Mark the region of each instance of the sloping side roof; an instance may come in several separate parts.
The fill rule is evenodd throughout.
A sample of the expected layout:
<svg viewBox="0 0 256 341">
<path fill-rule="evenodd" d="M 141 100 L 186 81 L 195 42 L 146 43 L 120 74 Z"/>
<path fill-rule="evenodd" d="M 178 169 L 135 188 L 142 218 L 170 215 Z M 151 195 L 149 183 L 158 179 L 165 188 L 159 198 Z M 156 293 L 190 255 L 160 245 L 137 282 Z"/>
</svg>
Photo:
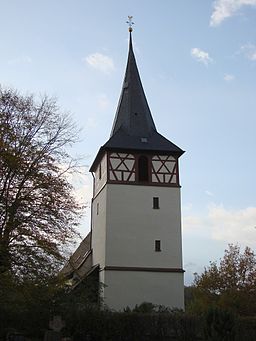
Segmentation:
<svg viewBox="0 0 256 341">
<path fill-rule="evenodd" d="M 65 265 L 61 271 L 61 274 L 65 276 L 66 277 L 72 277 L 74 273 L 81 277 L 85 276 L 87 272 L 91 271 L 92 263 L 92 251 L 90 247 L 91 243 L 91 231 L 83 240 L 75 251 L 71 256 L 69 260 L 66 265 Z"/>
</svg>

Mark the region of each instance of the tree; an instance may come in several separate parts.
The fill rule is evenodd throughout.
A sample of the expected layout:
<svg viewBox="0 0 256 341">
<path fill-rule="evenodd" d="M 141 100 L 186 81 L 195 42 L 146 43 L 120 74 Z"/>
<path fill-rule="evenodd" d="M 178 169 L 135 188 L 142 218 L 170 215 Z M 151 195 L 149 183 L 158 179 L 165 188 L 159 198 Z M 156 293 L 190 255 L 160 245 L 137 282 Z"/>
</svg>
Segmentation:
<svg viewBox="0 0 256 341">
<path fill-rule="evenodd" d="M 230 244 L 224 253 L 224 257 L 220 261 L 219 265 L 215 262 L 210 262 L 210 266 L 206 267 L 201 275 L 195 274 L 194 285 L 194 299 L 190 306 L 197 307 L 198 310 L 202 310 L 210 305 L 215 305 L 224 308 L 228 308 L 242 315 L 250 315 L 256 313 L 256 256 L 252 250 L 247 246 L 242 254 L 239 246 Z"/>
<path fill-rule="evenodd" d="M 76 229 L 82 210 L 82 206 L 76 202 L 73 192 L 73 187 L 68 181 L 66 176 L 68 172 L 74 171 L 76 163 L 67 150 L 77 139 L 77 130 L 68 115 L 60 112 L 55 100 L 44 97 L 38 103 L 33 95 L 25 96 L 20 95 L 16 90 L 0 88 L 0 274 L 11 273 L 23 278 L 33 278 L 48 275 L 55 271 L 63 261 L 67 248 L 78 234 Z"/>
</svg>

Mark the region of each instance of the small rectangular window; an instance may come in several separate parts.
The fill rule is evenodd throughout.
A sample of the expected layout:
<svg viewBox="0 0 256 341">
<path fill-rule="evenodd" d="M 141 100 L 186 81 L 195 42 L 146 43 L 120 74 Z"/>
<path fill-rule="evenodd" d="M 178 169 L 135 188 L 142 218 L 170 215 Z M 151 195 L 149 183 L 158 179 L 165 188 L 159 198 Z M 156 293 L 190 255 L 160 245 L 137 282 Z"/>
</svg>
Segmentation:
<svg viewBox="0 0 256 341">
<path fill-rule="evenodd" d="M 99 212 L 99 203 L 97 203 L 96 208 L 96 213 L 98 216 Z"/>
<path fill-rule="evenodd" d="M 159 197 L 153 197 L 153 209 L 159 209 Z"/>
<path fill-rule="evenodd" d="M 161 241 L 159 240 L 155 240 L 155 250 L 156 252 L 160 252 L 161 250 Z"/>
</svg>

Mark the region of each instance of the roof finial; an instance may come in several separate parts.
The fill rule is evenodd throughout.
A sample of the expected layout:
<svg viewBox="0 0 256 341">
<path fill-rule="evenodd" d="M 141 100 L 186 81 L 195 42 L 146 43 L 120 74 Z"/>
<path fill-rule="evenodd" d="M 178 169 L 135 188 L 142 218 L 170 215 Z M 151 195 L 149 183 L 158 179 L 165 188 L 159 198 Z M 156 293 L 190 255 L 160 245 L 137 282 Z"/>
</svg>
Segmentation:
<svg viewBox="0 0 256 341">
<path fill-rule="evenodd" d="M 126 22 L 129 26 L 129 32 L 131 33 L 133 30 L 132 25 L 133 27 L 134 23 L 132 20 L 133 16 L 128 16 L 128 21 Z"/>
</svg>

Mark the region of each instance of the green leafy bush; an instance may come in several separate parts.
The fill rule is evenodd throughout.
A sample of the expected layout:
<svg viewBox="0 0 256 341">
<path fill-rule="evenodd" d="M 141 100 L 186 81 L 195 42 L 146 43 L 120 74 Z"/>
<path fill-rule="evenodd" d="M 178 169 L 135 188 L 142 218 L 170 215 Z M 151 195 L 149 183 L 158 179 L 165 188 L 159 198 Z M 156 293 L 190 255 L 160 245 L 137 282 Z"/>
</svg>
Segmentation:
<svg viewBox="0 0 256 341">
<path fill-rule="evenodd" d="M 235 327 L 236 323 L 234 315 L 231 312 L 219 309 L 220 308 L 210 308 L 207 313 L 205 319 L 205 323 L 204 334 L 206 340 L 215 341 L 235 341 Z"/>
</svg>

